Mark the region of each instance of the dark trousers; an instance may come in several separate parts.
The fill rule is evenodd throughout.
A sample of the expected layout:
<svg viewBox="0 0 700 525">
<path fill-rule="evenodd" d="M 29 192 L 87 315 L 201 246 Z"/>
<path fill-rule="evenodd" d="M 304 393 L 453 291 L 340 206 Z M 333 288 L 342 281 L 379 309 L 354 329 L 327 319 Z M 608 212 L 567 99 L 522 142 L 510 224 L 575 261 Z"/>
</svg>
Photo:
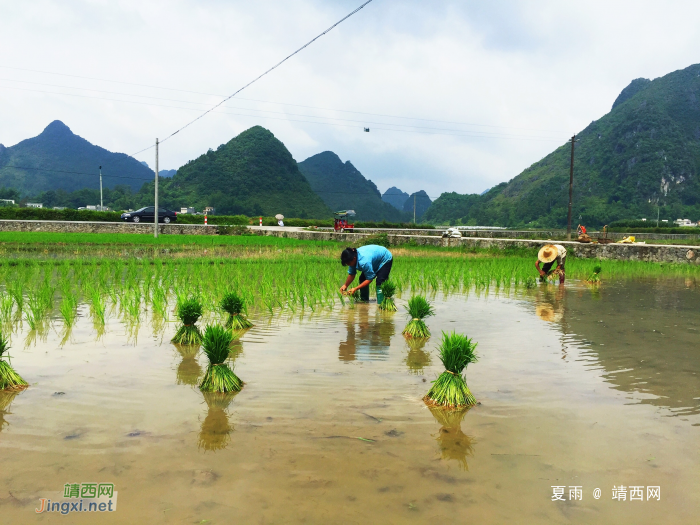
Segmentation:
<svg viewBox="0 0 700 525">
<path fill-rule="evenodd" d="M 389 277 L 393 261 L 393 258 L 383 265 L 376 273 L 376 287 L 381 289 L 381 286 Z M 360 296 L 362 301 L 369 301 L 370 291 L 368 286 L 360 289 Z M 366 277 L 364 273 L 361 273 L 358 285 L 365 281 Z"/>
</svg>

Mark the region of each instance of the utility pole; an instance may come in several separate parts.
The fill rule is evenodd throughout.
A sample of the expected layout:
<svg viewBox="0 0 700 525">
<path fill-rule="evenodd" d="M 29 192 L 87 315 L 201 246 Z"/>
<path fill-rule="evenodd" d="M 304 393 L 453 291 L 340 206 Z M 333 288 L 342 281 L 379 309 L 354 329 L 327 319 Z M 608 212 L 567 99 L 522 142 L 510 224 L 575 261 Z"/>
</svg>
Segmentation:
<svg viewBox="0 0 700 525">
<path fill-rule="evenodd" d="M 103 190 L 102 179 L 101 166 L 99 166 L 100 184 L 100 211 L 104 211 L 103 202 Z"/>
<path fill-rule="evenodd" d="M 414 193 L 414 224 L 416 224 L 416 196 Z"/>
<path fill-rule="evenodd" d="M 567 240 L 571 241 L 572 212 L 573 183 L 574 167 L 574 146 L 576 139 L 575 134 L 571 139 L 571 151 L 570 174 L 569 196 L 568 211 L 567 234 Z"/>
<path fill-rule="evenodd" d="M 158 188 L 159 166 L 159 143 L 158 138 L 156 138 L 155 149 L 155 202 L 154 225 L 154 238 L 158 238 L 158 228 L 159 216 L 158 209 L 159 205 L 158 200 Z"/>
</svg>

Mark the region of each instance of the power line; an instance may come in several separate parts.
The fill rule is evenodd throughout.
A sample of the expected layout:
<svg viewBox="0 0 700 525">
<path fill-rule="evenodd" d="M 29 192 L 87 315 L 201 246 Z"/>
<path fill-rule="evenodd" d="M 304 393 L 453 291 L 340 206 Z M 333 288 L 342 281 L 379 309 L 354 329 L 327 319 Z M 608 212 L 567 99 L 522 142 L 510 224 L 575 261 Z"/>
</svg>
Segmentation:
<svg viewBox="0 0 700 525">
<path fill-rule="evenodd" d="M 536 141 L 559 142 L 559 139 L 526 135 L 509 135 L 483 131 L 450 129 L 451 128 L 434 128 L 387 123 L 378 123 L 356 120 L 309 115 L 299 115 L 311 118 L 333 120 L 390 126 L 399 126 L 411 128 L 444 131 L 449 131 L 453 133 L 436 133 L 416 131 L 408 129 L 399 129 L 376 127 L 371 129 L 386 131 L 393 131 L 466 137 L 511 139 Z M 199 109 L 136 101 L 116 99 L 71 93 L 61 93 L 49 91 L 7 86 L 0 86 L 0 89 L 9 89 L 91 99 L 102 100 L 125 103 L 190 111 L 201 111 Z M 272 117 L 264 115 L 252 115 L 222 111 L 218 113 L 240 116 L 296 122 L 356 128 L 358 126 L 339 124 L 328 122 L 321 122 L 295 119 Z M 287 114 L 285 113 L 243 108 L 237 108 L 246 111 L 256 111 L 262 113 Z M 132 157 L 153 148 L 154 144 L 130 155 Z M 203 105 L 200 103 L 181 101 L 187 103 Z"/>
<path fill-rule="evenodd" d="M 444 120 L 376 113 L 295 104 L 257 99 L 238 97 L 237 100 L 254 102 L 319 110 L 390 118 L 406 120 L 411 120 L 480 127 L 486 127 L 504 129 L 514 129 L 526 131 L 535 131 L 555 133 L 561 132 L 561 130 L 552 130 L 537 128 L 518 127 Z M 78 87 L 8 79 L 0 79 L 4 81 L 88 91 L 111 94 L 176 102 L 182 102 L 190 104 L 206 105 L 206 103 L 188 101 L 143 95 Z M 0 65 L 0 68 L 12 69 L 79 78 L 159 89 L 210 96 L 225 97 L 223 95 L 176 89 L 124 82 L 113 80 L 108 80 L 57 73 L 19 68 L 12 68 Z M 44 93 L 60 94 L 76 96 L 80 95 L 49 92 Z M 10 88 L 20 90 L 22 88 Z"/>
<path fill-rule="evenodd" d="M 340 24 L 358 12 L 374 0 L 367 0 L 367 1 L 327 29 L 298 49 L 250 82 L 242 87 L 207 111 L 190 122 L 186 124 L 162 140 L 161 143 L 166 141 L 173 136 L 191 125 L 202 118 L 245 89 L 272 71 L 297 54 Z"/>
</svg>

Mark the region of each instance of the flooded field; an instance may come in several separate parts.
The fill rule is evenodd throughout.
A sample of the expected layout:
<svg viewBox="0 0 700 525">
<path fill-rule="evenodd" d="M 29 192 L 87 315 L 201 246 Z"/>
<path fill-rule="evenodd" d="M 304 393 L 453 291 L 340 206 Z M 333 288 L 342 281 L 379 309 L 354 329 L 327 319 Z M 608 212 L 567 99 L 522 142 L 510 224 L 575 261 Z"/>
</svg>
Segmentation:
<svg viewBox="0 0 700 525">
<path fill-rule="evenodd" d="M 237 375 L 247 384 L 238 395 L 214 399 L 204 396 L 196 387 L 207 362 L 198 349 L 170 344 L 176 322 L 152 323 L 147 313 L 136 325 L 108 316 L 103 330 L 96 330 L 83 303 L 73 331 L 66 335 L 56 314 L 44 334 L 30 334 L 26 323 L 12 335 L 12 365 L 32 386 L 15 396 L 0 393 L 0 513 L 2 523 L 96 523 L 94 514 L 35 514 L 40 499 L 72 482 L 114 483 L 119 495 L 117 512 L 98 516 L 101 523 L 424 523 L 440 519 L 452 523 L 696 523 L 700 501 L 700 377 L 700 315 L 695 281 L 681 279 L 609 281 L 596 288 L 577 282 L 528 290 L 432 295 L 437 314 L 426 321 L 434 336 L 425 344 L 408 344 L 400 333 L 408 320 L 403 308 L 408 294 L 398 297 L 399 312 L 380 312 L 376 304 L 334 307 L 279 315 L 251 311 L 255 327 L 245 332 L 232 355 Z M 443 368 L 435 350 L 441 330 L 457 330 L 477 340 L 480 361 L 467 367 L 468 385 L 481 404 L 460 415 L 428 409 L 421 399 Z M 627 488 L 626 501 L 612 500 L 612 489 L 621 485 Z M 647 487 L 660 487 L 660 500 L 647 501 Z M 643 486 L 643 501 L 631 500 L 631 487 Z M 566 487 L 562 501 L 552 501 L 554 486 Z M 581 487 L 582 500 L 569 499 L 570 487 Z"/>
</svg>

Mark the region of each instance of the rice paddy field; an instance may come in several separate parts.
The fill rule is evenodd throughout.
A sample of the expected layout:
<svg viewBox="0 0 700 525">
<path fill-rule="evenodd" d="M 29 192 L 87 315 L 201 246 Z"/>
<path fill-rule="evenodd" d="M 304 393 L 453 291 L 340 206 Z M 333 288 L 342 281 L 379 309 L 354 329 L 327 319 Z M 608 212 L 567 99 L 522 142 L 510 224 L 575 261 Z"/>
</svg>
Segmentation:
<svg viewBox="0 0 700 525">
<path fill-rule="evenodd" d="M 700 344 L 700 269 L 690 266 L 569 259 L 566 285 L 535 282 L 534 254 L 395 248 L 392 275 L 396 312 L 338 294 L 346 275 L 338 260 L 342 245 L 272 238 L 232 237 L 221 244 L 176 244 L 137 246 L 126 241 L 87 242 L 0 238 L 0 331 L 7 340 L 10 366 L 29 384 L 28 388 L 0 391 L 0 520 L 4 523 L 315 523 L 696 523 L 700 499 Z M 67 483 L 114 483 L 119 508 L 112 513 L 35 513 L 42 499 L 63 490 Z M 423 400 L 435 380 L 462 368 L 477 405 L 449 411 Z M 416 294 L 427 298 L 433 313 L 423 319 L 431 338 L 406 337 L 402 333 L 411 320 L 405 307 Z M 443 332 L 466 335 L 448 340 L 469 348 L 470 358 L 446 372 L 439 348 Z M 199 389 L 216 365 L 234 371 L 239 390 L 221 394 Z M 204 346 L 170 342 L 185 327 L 199 330 Z M 193 300 L 202 307 L 185 324 L 178 315 Z M 217 338 L 231 348 L 227 356 L 214 356 Z M 240 315 L 232 326 L 254 326 L 227 333 L 221 328 Z M 659 488 L 660 499 L 648 498 L 648 487 Z M 601 284 L 587 283 L 597 273 Z"/>
</svg>

